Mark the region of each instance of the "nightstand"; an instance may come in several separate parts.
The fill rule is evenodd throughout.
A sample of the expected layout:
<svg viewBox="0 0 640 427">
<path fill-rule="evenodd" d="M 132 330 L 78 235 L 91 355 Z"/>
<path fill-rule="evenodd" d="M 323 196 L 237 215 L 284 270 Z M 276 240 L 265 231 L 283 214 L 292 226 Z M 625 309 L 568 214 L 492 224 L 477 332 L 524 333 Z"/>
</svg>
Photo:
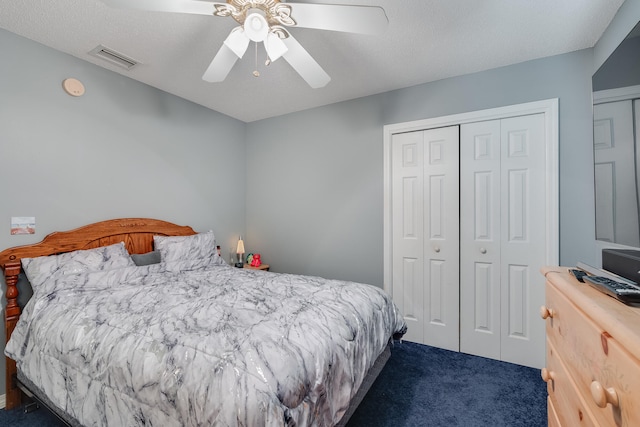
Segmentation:
<svg viewBox="0 0 640 427">
<path fill-rule="evenodd" d="M 256 267 L 254 267 L 249 264 L 245 264 L 244 263 L 243 268 L 247 269 L 260 270 L 269 271 L 270 266 L 267 264 L 261 264 L 260 266 Z"/>
</svg>

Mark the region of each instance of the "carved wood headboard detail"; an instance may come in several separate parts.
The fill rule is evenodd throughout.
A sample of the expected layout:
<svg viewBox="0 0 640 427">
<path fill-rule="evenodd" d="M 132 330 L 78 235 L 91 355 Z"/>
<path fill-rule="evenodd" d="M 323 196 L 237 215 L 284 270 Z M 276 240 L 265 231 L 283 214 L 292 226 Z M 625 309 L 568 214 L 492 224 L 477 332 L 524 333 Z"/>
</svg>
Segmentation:
<svg viewBox="0 0 640 427">
<path fill-rule="evenodd" d="M 129 253 L 136 254 L 145 253 L 153 250 L 153 235 L 174 236 L 181 236 L 197 234 L 190 226 L 181 226 L 161 220 L 142 218 L 125 218 L 104 221 L 91 224 L 70 231 L 54 232 L 48 235 L 40 242 L 35 244 L 13 247 L 0 252 L 0 267 L 3 271 L 7 288 L 6 294 L 7 304 L 5 311 L 5 324 L 6 340 L 8 341 L 20 317 L 20 308 L 17 302 L 18 294 L 17 283 L 21 268 L 21 259 L 58 254 L 77 250 L 90 249 L 117 243 L 124 242 Z M 15 378 L 17 372 L 15 362 L 7 357 L 6 394 L 6 408 L 10 409 L 19 406 L 21 402 L 21 395 L 16 383 Z"/>
</svg>

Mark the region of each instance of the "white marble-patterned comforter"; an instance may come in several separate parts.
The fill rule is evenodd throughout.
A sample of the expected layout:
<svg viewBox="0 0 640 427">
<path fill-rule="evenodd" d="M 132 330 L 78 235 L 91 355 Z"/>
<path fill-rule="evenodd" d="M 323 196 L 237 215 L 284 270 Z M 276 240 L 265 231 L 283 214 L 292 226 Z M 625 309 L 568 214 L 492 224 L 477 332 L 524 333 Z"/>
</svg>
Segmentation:
<svg viewBox="0 0 640 427">
<path fill-rule="evenodd" d="M 401 315 L 385 293 L 374 286 L 311 277 L 214 266 L 199 270 L 170 273 L 156 265 L 66 276 L 37 290 L 27 305 L 4 353 L 16 360 L 19 370 L 57 406 L 81 424 L 88 426 L 329 426 L 338 422 L 368 370 L 394 333 L 403 333 L 406 328 Z"/>
</svg>

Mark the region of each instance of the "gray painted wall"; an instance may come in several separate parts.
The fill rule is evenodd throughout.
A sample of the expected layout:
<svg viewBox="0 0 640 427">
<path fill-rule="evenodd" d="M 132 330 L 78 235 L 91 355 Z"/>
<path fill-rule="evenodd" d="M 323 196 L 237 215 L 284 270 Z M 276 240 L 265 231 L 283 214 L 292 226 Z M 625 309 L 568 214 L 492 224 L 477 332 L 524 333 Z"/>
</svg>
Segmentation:
<svg viewBox="0 0 640 427">
<path fill-rule="evenodd" d="M 0 249 L 37 242 L 50 232 L 74 228 L 92 222 L 119 217 L 152 217 L 192 226 L 199 231 L 214 230 L 220 243 L 230 245 L 244 229 L 245 124 L 241 122 L 45 47 L 0 29 L 0 51 L 5 59 L 0 68 Z M 11 216 L 36 216 L 36 235 L 10 236 L 10 220 Z M 67 77 L 76 77 L 85 84 L 87 94 L 76 99 L 63 92 L 61 83 Z M 0 360 L 0 394 L 4 393 L 5 376 L 3 356 Z M 7 289 L 1 278 L 2 296 Z M 5 341 L 3 327 L 0 343 Z"/>
<path fill-rule="evenodd" d="M 246 241 L 251 250 L 263 253 L 263 258 L 272 265 L 274 271 L 308 274 L 366 282 L 382 287 L 383 237 L 382 126 L 551 98 L 559 98 L 560 238 L 560 264 L 572 265 L 579 261 L 599 266 L 601 245 L 595 242 L 593 175 L 591 76 L 622 41 L 640 19 L 640 0 L 626 0 L 594 48 L 444 80 L 247 124 L 247 230 Z"/>
<path fill-rule="evenodd" d="M 247 124 L 247 243 L 264 255 L 275 271 L 308 274 L 366 282 L 383 287 L 383 125 L 391 124 L 559 97 L 560 133 L 560 255 L 562 264 L 573 265 L 578 261 L 594 263 L 594 216 L 591 92 L 592 50 L 585 50 L 440 81 Z"/>
</svg>

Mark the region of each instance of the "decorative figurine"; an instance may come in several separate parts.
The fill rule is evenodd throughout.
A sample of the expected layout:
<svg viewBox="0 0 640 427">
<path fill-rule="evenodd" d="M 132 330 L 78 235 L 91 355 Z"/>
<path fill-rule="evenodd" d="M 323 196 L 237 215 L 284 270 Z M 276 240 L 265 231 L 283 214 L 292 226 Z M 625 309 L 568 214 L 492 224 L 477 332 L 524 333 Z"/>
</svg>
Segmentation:
<svg viewBox="0 0 640 427">
<path fill-rule="evenodd" d="M 258 267 L 262 264 L 261 261 L 261 255 L 256 253 L 257 254 L 253 254 L 252 259 L 249 264 L 253 267 Z"/>
</svg>

